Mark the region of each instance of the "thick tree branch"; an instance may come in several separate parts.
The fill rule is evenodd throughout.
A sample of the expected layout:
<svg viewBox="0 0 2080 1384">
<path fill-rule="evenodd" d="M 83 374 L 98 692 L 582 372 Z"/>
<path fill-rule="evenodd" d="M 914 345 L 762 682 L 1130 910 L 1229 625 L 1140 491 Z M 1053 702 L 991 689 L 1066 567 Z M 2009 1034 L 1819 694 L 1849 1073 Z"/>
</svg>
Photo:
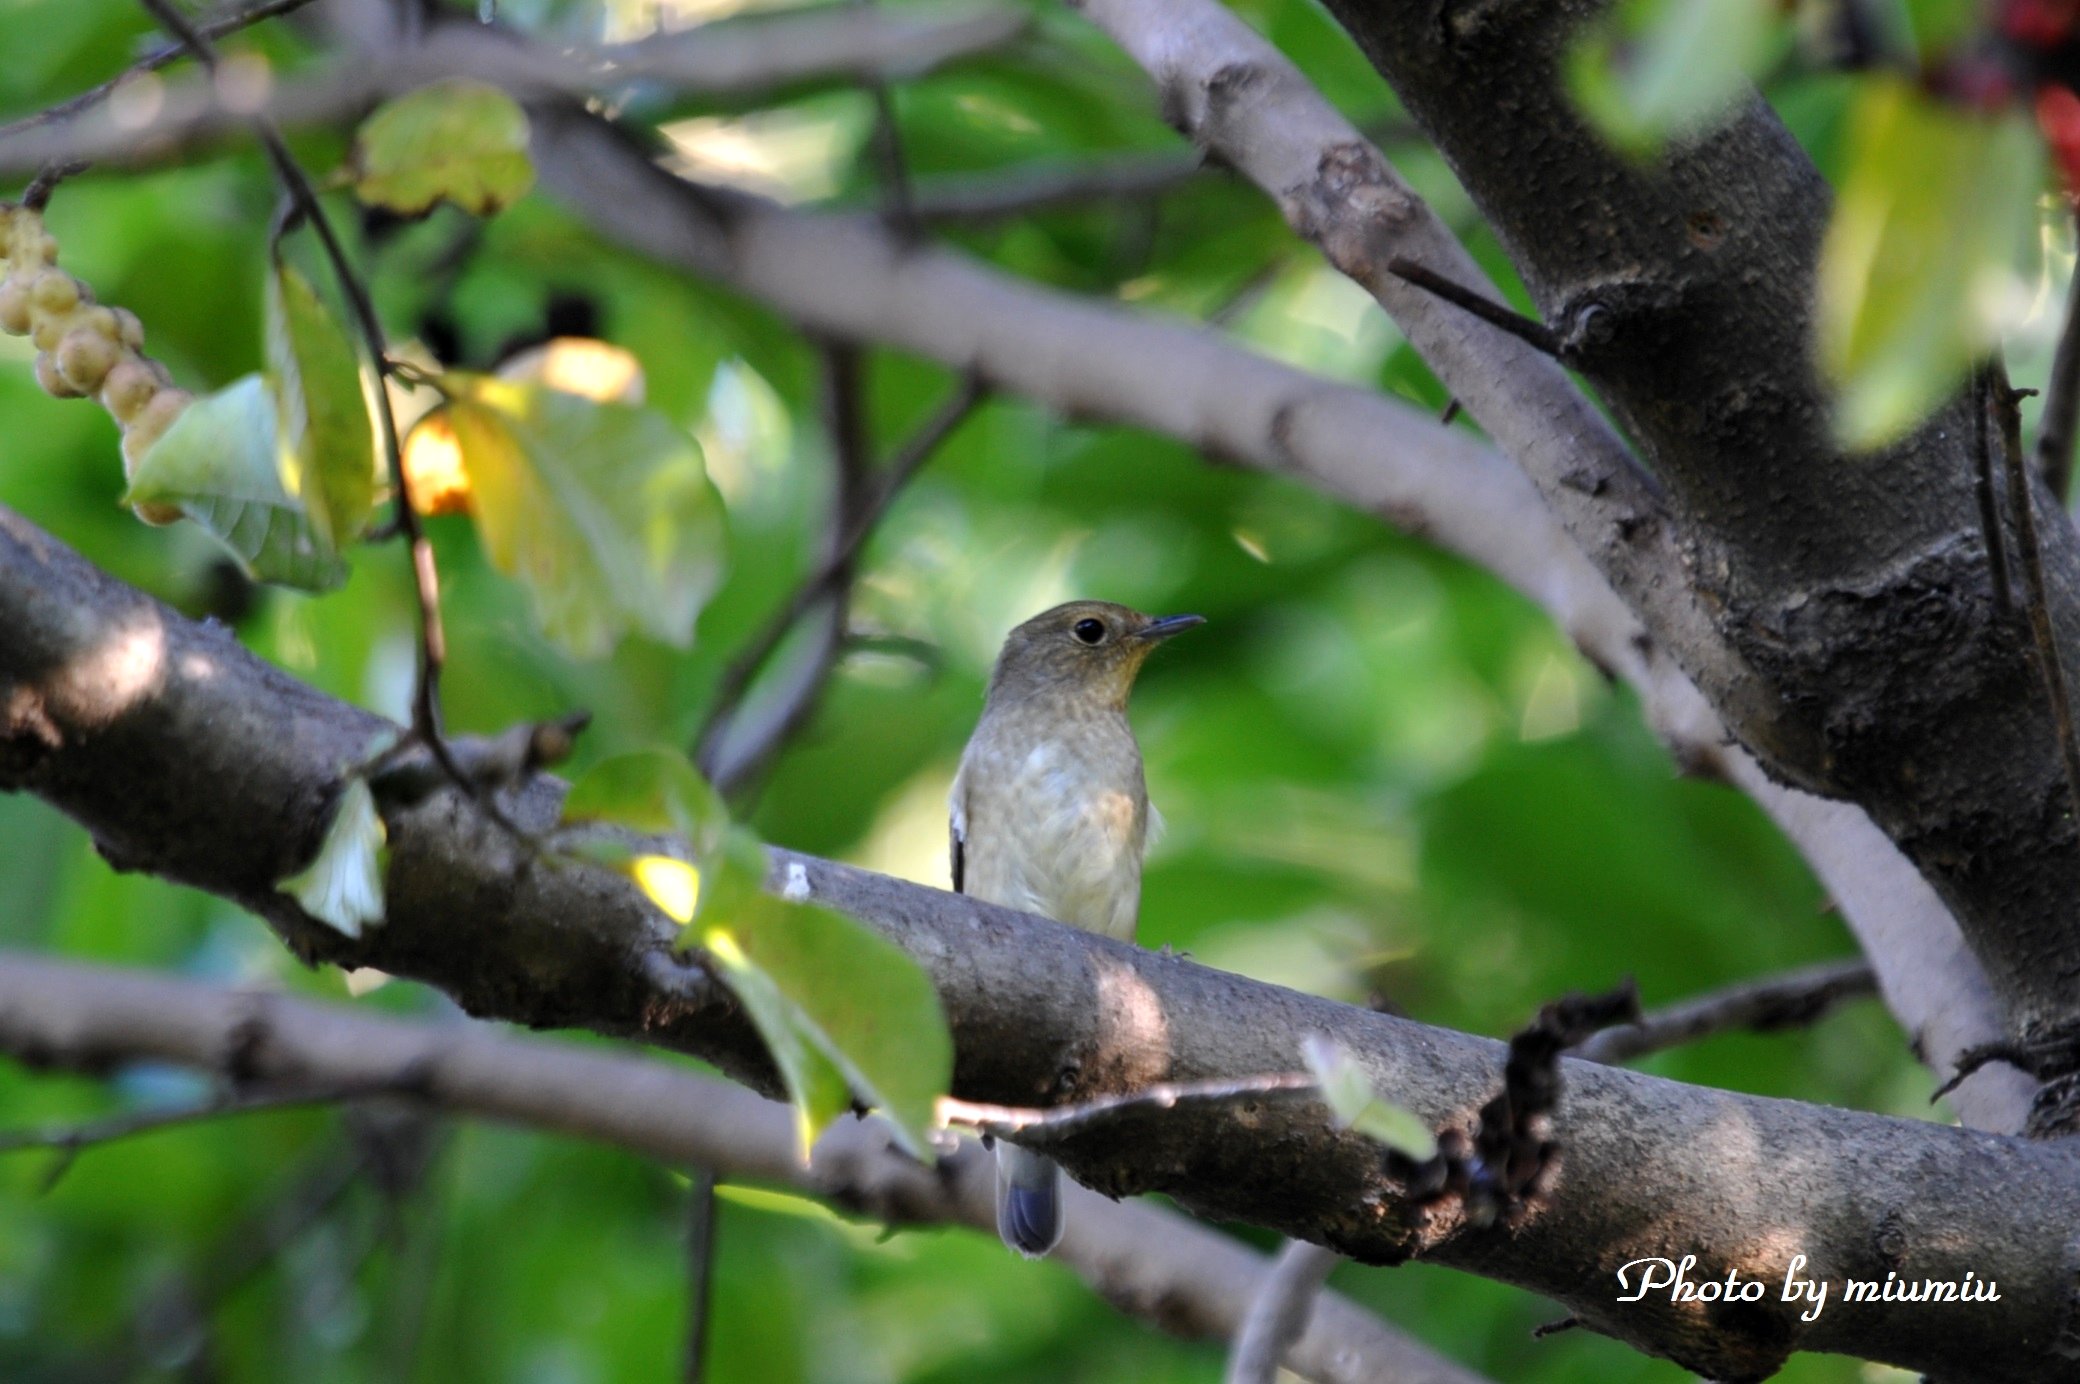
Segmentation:
<svg viewBox="0 0 2080 1384">
<path fill-rule="evenodd" d="M 1580 27 L 1608 4 L 1419 4 L 1404 0 L 1327 0 L 1420 125 L 1431 135 L 1510 252 L 1546 321 L 1579 338 L 1572 358 L 1668 488 L 1683 529 L 1687 574 L 1783 719 L 1759 723 L 1708 686 L 1730 730 L 1780 777 L 1860 804 L 1927 876 L 1957 916 L 2017 1037 L 2056 1044 L 2080 1036 L 2080 864 L 2051 705 L 2035 672 L 2027 635 L 2002 613 L 1980 534 L 1967 400 L 1952 401 L 1910 437 L 1878 454 L 1846 455 L 1834 439 L 1831 400 L 1815 363 L 1811 296 L 1831 194 L 1811 162 L 1760 99 L 1744 99 L 1715 127 L 1640 162 L 1607 146 L 1572 102 L 1562 69 Z M 2043 507 L 2044 560 L 2058 645 L 2080 650 L 2080 547 L 2074 531 L 2032 487 L 2018 502 Z"/>
<path fill-rule="evenodd" d="M 1307 1100 L 1188 1103 L 1089 1124 L 1050 1150 L 1102 1193 L 1163 1191 L 1200 1214 L 1248 1220 L 1374 1263 L 1421 1255 L 1554 1296 L 1591 1326 L 1716 1378 L 1759 1378 L 1793 1349 L 1830 1350 L 1992 1381 L 2042 1378 L 2043 1346 L 2071 1328 L 2069 1225 L 2080 1219 L 2080 1165 L 2065 1147 L 1683 1086 L 1619 1069 L 1569 1061 L 1556 1134 L 1564 1160 L 1553 1190 L 1514 1228 L 1461 1226 L 1451 1214 L 1411 1220 L 1369 1141 L 1334 1131 L 1325 1111 Z M 385 723 L 306 688 L 243 652 L 221 628 L 195 625 L 105 576 L 20 519 L 0 516 L 0 785 L 33 791 L 84 822 L 110 860 L 207 889 L 260 913 L 306 958 L 383 969 L 440 985 L 471 1011 L 536 1024 L 581 1025 L 694 1053 L 767 1090 L 775 1085 L 755 1031 L 715 980 L 673 951 L 672 931 L 619 875 L 546 865 L 520 853 L 450 792 L 393 817 L 386 925 L 352 941 L 303 916 L 273 882 L 305 863 L 342 772 Z M 1320 1033 L 1355 1054 L 1378 1087 L 1437 1128 L 1466 1128 L 1496 1087 L 1500 1045 L 1268 986 L 939 891 L 775 850 L 775 885 L 859 917 L 902 946 L 935 977 L 957 1043 L 956 1096 L 1023 1105 L 1186 1083 L 1296 1070 L 1304 1040 Z M 1698 1255 L 1700 1277 L 1780 1279 L 1795 1252 L 1822 1278 L 1995 1278 L 2002 1301 L 1951 1314 L 1902 1303 L 1859 1304 L 1802 1322 L 1793 1306 L 1766 1301 L 1715 1314 L 1664 1301 L 1614 1304 L 1612 1267 L 1678 1245 Z M 506 802 L 516 820 L 537 831 L 554 820 L 561 788 L 540 778 Z"/>
<path fill-rule="evenodd" d="M 900 1154 L 876 1125 L 847 1120 L 822 1139 L 806 1167 L 796 1156 L 795 1119 L 787 1108 L 739 1088 L 652 1060 L 503 1034 L 488 1026 L 414 1022 L 280 995 L 230 990 L 181 979 L 0 952 L 0 1051 L 32 1065 L 97 1071 L 128 1061 L 164 1060 L 220 1075 L 235 1065 L 249 1079 L 334 1090 L 398 1089 L 435 1108 L 609 1143 L 670 1165 L 710 1167 L 726 1177 L 789 1187 L 895 1226 L 965 1225 L 994 1234 L 993 1162 L 970 1145 L 933 1170 Z M 1243 1245 L 1153 1206 L 1113 1203 L 1075 1188 L 1077 1207 L 1059 1256 L 1113 1303 L 1180 1335 L 1225 1339 L 1236 1330 L 1270 1272 L 1270 1263 Z M 1324 1293 L 1309 1330 L 1283 1357 L 1291 1369 L 1323 1384 L 1359 1384 L 1384 1378 L 1411 1384 L 1482 1384 L 1482 1380 L 1396 1332 L 1345 1298 Z"/>
</svg>

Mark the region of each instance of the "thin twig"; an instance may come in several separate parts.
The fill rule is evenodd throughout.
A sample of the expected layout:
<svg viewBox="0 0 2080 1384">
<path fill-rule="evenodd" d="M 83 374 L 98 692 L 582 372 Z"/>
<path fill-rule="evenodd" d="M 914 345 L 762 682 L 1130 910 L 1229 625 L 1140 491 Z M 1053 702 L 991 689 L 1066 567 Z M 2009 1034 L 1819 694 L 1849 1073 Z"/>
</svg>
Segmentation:
<svg viewBox="0 0 2080 1384">
<path fill-rule="evenodd" d="M 897 119 L 892 88 L 885 78 L 876 73 L 861 83 L 870 96 L 875 110 L 874 140 L 884 180 L 882 211 L 894 230 L 905 235 L 915 235 L 919 227 L 914 208 L 910 174 Z M 851 0 L 853 7 L 864 10 L 873 8 L 876 0 Z"/>
<path fill-rule="evenodd" d="M 710 1331 L 717 1221 L 716 1177 L 713 1169 L 698 1167 L 692 1171 L 687 1206 L 687 1275 L 688 1317 L 683 1374 L 684 1384 L 702 1384 L 706 1376 L 707 1343 Z"/>
<path fill-rule="evenodd" d="M 1561 339 L 1552 329 L 1540 322 L 1493 301 L 1407 258 L 1396 256 L 1386 265 L 1390 273 L 1517 337 L 1538 350 L 1557 359 L 1563 356 Z"/>
<path fill-rule="evenodd" d="M 29 211 L 40 212 L 46 208 L 57 186 L 66 179 L 84 171 L 90 166 L 85 160 L 56 160 L 46 165 L 25 188 L 20 198 L 20 205 Z"/>
<path fill-rule="evenodd" d="M 1756 981 L 1743 982 L 1652 1011 L 1635 1023 L 1603 1030 L 1575 1049 L 1571 1055 L 1598 1063 L 1617 1064 L 1723 1032 L 1738 1030 L 1765 1032 L 1814 1023 L 1844 1001 L 1876 993 L 1875 975 L 1868 963 L 1860 960 L 1824 963 Z"/>
<path fill-rule="evenodd" d="M 1302 1094 L 1318 1090 L 1318 1081 L 1309 1073 L 1291 1072 L 1232 1079 L 1156 1085 L 1139 1091 L 1051 1108 L 999 1106 L 941 1097 L 935 1111 L 940 1124 L 960 1124 L 985 1133 L 1005 1137 L 1034 1134 L 1059 1135 L 1124 1114 L 1167 1109 L 1184 1102 L 1234 1100 L 1254 1096 Z"/>
<path fill-rule="evenodd" d="M 2062 507 L 2069 498 L 2072 484 L 2073 450 L 2076 427 L 2080 427 L 2080 272 L 2075 272 L 2069 285 L 2065 316 L 2048 381 L 2038 424 L 2036 466 Z"/>
<path fill-rule="evenodd" d="M 2006 554 L 2006 543 L 1997 505 L 1989 431 L 1992 374 L 1990 366 L 1983 366 L 1973 373 L 1970 392 L 1974 417 L 1975 488 L 1983 539 L 1987 552 L 1997 611 L 2003 620 L 2013 611 L 2015 603 Z"/>
<path fill-rule="evenodd" d="M 408 1093 L 411 1084 L 400 1082 L 362 1083 L 240 1092 L 190 1106 L 125 1112 L 74 1125 L 0 1132 L 0 1154 L 35 1148 L 56 1150 L 59 1156 L 46 1171 L 39 1191 L 48 1192 L 59 1183 L 84 1151 L 115 1141 L 208 1121 L 253 1113 L 340 1102 L 377 1095 Z"/>
<path fill-rule="evenodd" d="M 0 126 L 0 141 L 25 130 L 71 117 L 106 100 L 123 83 L 168 66 L 191 51 L 184 40 L 154 50 L 111 79 L 41 111 Z M 258 4 L 193 24 L 195 34 L 210 42 L 311 4 L 313 0 L 265 0 Z"/>
<path fill-rule="evenodd" d="M 1012 218 L 1077 204 L 1156 196 L 1214 166 L 1201 151 L 1125 155 L 1099 162 L 1012 169 L 999 174 L 912 182 L 911 208 L 918 221 L 982 222 Z"/>
<path fill-rule="evenodd" d="M 742 698 L 757 668 L 749 668 L 740 685 L 728 687 L 735 703 L 726 720 L 711 714 L 697 747 L 698 768 L 727 796 L 751 782 L 809 717 L 842 651 L 855 563 L 849 554 L 837 563 L 832 575 L 798 617 L 812 626 L 809 653 L 799 661 L 790 683 L 771 698 L 757 723 L 746 728 Z M 826 341 L 821 346 L 824 368 L 823 415 L 832 455 L 835 485 L 823 555 L 827 560 L 845 550 L 847 540 L 872 502 L 871 449 L 860 351 L 851 345 Z"/>
<path fill-rule="evenodd" d="M 989 395 L 986 386 L 970 377 L 909 437 L 881 469 L 880 478 L 819 563 L 798 585 L 788 601 L 722 673 L 708 714 L 696 736 L 696 759 L 712 776 L 722 743 L 753 681 L 799 620 L 849 579 L 862 548 L 902 490 L 945 441 Z"/>
<path fill-rule="evenodd" d="M 327 1218 L 370 1169 L 378 1154 L 368 1145 L 327 1141 L 281 1192 L 239 1218 L 219 1236 L 201 1262 L 136 1302 L 126 1343 L 107 1353 L 130 1367 L 115 1377 L 133 1377 L 144 1372 L 145 1362 L 161 1360 L 194 1336 L 206 1332 L 219 1305 Z"/>
<path fill-rule="evenodd" d="M 2034 497 L 2022 443 L 2018 401 L 2021 395 L 2000 378 L 1992 383 L 2002 427 L 2002 439 L 2011 508 L 2016 521 L 2022 565 L 2027 586 L 2027 614 L 2063 760 L 2075 827 L 2080 830 L 2080 742 L 2076 736 L 2057 639 L 2050 611 L 2047 585 L 2034 515 Z"/>
<path fill-rule="evenodd" d="M 577 736 L 590 724 L 590 712 L 579 710 L 548 721 L 518 724 L 492 737 L 459 737 L 446 742 L 453 764 L 459 769 L 473 792 L 482 795 L 521 784 L 538 771 L 563 762 L 574 749 Z M 452 781 L 421 741 L 407 737 L 377 755 L 360 770 L 382 808 L 413 806 Z"/>
<path fill-rule="evenodd" d="M 1224 1384 L 1275 1384 L 1287 1348 L 1303 1334 L 1318 1293 L 1342 1257 L 1334 1251 L 1306 1241 L 1290 1240 L 1284 1246 L 1266 1277 L 1239 1330 L 1224 1373 Z"/>
<path fill-rule="evenodd" d="M 442 740 L 439 683 L 447 652 L 440 611 L 438 573 L 431 545 L 408 498 L 398 428 L 384 379 L 387 352 L 382 329 L 370 293 L 350 260 L 309 179 L 289 151 L 277 127 L 262 114 L 251 121 L 279 180 L 300 217 L 313 228 L 356 323 L 365 357 L 363 368 L 374 372 L 372 391 L 380 436 L 393 489 L 395 520 L 407 543 L 417 599 L 419 638 L 419 668 L 412 701 L 412 730 L 455 784 L 469 794 L 492 820 L 516 839 L 527 839 L 487 792 L 477 792 Z M 147 11 L 194 54 L 206 71 L 215 73 L 218 59 L 207 38 L 167 0 L 139 0 Z"/>
<path fill-rule="evenodd" d="M 1206 314 L 1204 319 L 1209 326 L 1225 328 L 1231 325 L 1256 305 L 1270 289 L 1287 266 L 1288 260 L 1284 254 L 1277 254 L 1255 269 L 1239 283 L 1223 295 Z"/>
</svg>

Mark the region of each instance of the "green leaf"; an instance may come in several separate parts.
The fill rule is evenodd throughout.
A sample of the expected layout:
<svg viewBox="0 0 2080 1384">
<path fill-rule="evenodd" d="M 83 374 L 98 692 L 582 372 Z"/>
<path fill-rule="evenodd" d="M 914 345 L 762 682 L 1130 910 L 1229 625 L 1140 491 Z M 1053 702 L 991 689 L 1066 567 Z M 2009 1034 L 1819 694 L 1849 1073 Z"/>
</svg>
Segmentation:
<svg viewBox="0 0 2080 1384">
<path fill-rule="evenodd" d="M 534 170 L 528 155 L 529 128 L 525 113 L 513 99 L 498 88 L 465 79 L 446 79 L 385 103 L 362 124 L 350 159 L 359 198 L 407 215 L 421 214 L 443 199 L 472 215 L 489 216 L 524 195 L 533 184 Z"/>
<path fill-rule="evenodd" d="M 448 410 L 470 483 L 478 529 L 493 565 L 529 587 L 539 621 L 547 635 L 579 658 L 603 655 L 631 627 L 680 648 L 690 643 L 697 615 L 718 584 L 725 556 L 721 500 L 707 477 L 698 443 L 661 414 L 638 406 L 597 402 L 532 385 L 470 375 L 450 375 L 443 382 L 453 400 Z"/>
<path fill-rule="evenodd" d="M 1997 342 L 2001 327 L 2021 294 L 2017 264 L 2034 224 L 2044 165 L 2037 138 L 2021 112 L 1988 117 L 1934 103 L 1897 78 L 1871 77 L 1864 82 L 1852 119 L 1849 161 L 1820 257 L 1817 323 L 1823 364 L 1839 391 L 1835 427 L 1844 446 L 1876 448 L 1899 438 L 1960 385 L 1970 366 Z"/>
<path fill-rule="evenodd" d="M 1604 23 L 1591 27 L 1569 55 L 1568 84 L 1585 114 L 1616 146 L 1639 155 L 1652 154 L 1669 138 L 1693 134 L 1707 126 L 1748 90 L 1752 78 L 1776 59 L 1789 39 L 1776 5 L 1766 0 L 1627 0 Z"/>
<path fill-rule="evenodd" d="M 383 879 L 386 867 L 386 830 L 366 781 L 357 776 L 349 780 L 315 858 L 306 869 L 279 881 L 276 888 L 293 896 L 306 914 L 331 926 L 349 938 L 359 939 L 366 927 L 380 926 L 385 921 Z"/>
<path fill-rule="evenodd" d="M 255 580 L 317 591 L 328 590 L 344 581 L 347 565 L 319 538 L 302 504 L 283 487 L 277 453 L 277 407 L 264 379 L 256 373 L 192 402 L 139 462 L 123 503 L 175 505 L 229 548 Z"/>
<path fill-rule="evenodd" d="M 892 1121 L 900 1144 L 915 1157 L 926 1158 L 936 1102 L 951 1082 L 952 1045 L 934 985 L 920 966 L 898 947 L 851 919 L 821 906 L 788 902 L 764 890 L 765 854 L 754 837 L 737 829 L 705 863 L 699 905 L 689 935 L 713 958 L 767 1043 L 799 1111 L 803 1150 L 854 1101 L 878 1108 Z"/>
<path fill-rule="evenodd" d="M 1327 1038 L 1312 1036 L 1302 1044 L 1303 1059 L 1320 1086 L 1325 1103 L 1329 1105 L 1342 1128 L 1352 1129 L 1415 1160 L 1426 1160 L 1434 1155 L 1437 1147 L 1434 1134 L 1415 1112 L 1377 1095 L 1361 1065 L 1346 1051 Z"/>
<path fill-rule="evenodd" d="M 376 491 L 373 429 L 355 347 L 307 278 L 291 266 L 277 262 L 267 284 L 267 351 L 277 409 L 279 464 L 284 491 L 300 499 L 320 542 L 336 554 L 360 536 L 373 509 Z"/>
<path fill-rule="evenodd" d="M 718 847 L 729 818 L 720 798 L 683 755 L 671 750 L 656 748 L 615 755 L 598 762 L 580 778 L 563 801 L 564 821 L 600 820 L 613 822 L 640 831 L 671 834 L 689 842 L 696 858 L 706 858 Z"/>
</svg>

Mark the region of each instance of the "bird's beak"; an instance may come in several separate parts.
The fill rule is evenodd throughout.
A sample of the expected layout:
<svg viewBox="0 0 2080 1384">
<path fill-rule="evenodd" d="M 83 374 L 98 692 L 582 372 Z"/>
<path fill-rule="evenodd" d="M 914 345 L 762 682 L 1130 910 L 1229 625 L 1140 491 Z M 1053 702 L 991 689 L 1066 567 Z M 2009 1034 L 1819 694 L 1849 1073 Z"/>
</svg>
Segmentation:
<svg viewBox="0 0 2080 1384">
<path fill-rule="evenodd" d="M 1204 617 L 1194 614 L 1182 614 L 1156 618 L 1137 632 L 1136 637 L 1153 642 L 1165 639 L 1173 635 L 1205 623 Z"/>
</svg>

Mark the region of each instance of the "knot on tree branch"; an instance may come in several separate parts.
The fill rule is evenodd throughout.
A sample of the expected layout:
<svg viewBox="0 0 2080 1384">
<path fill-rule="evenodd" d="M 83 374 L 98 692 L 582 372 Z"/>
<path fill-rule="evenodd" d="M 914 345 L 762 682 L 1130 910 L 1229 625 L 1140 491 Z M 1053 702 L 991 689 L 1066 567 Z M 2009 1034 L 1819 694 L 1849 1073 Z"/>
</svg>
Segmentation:
<svg viewBox="0 0 2080 1384">
<path fill-rule="evenodd" d="M 1456 1224 L 1444 1229 L 1446 1238 L 1464 1228 L 1484 1228 L 1499 1220 L 1512 1226 L 1521 1220 L 1547 1187 L 1561 1149 L 1550 1135 L 1550 1118 L 1559 1105 L 1562 1087 L 1561 1054 L 1608 1027 L 1639 1022 L 1641 1011 L 1636 985 L 1629 979 L 1615 990 L 1592 996 L 1573 994 L 1545 1005 L 1533 1021 L 1510 1039 L 1501 1090 L 1482 1106 L 1472 1138 L 1455 1129 L 1440 1133 L 1436 1153 L 1420 1161 L 1389 1147 L 1383 1159 L 1386 1174 L 1405 1184 L 1412 1221 L 1423 1225 L 1436 1205 L 1454 1197 L 1461 1208 Z"/>
<path fill-rule="evenodd" d="M 1642 273 L 1626 273 L 1575 284 L 1567 290 L 1548 315 L 1562 361 L 1593 375 L 1600 365 L 1620 359 L 1630 362 L 1659 355 L 1679 329 L 1684 297 L 1682 286 L 1675 281 Z"/>
</svg>

